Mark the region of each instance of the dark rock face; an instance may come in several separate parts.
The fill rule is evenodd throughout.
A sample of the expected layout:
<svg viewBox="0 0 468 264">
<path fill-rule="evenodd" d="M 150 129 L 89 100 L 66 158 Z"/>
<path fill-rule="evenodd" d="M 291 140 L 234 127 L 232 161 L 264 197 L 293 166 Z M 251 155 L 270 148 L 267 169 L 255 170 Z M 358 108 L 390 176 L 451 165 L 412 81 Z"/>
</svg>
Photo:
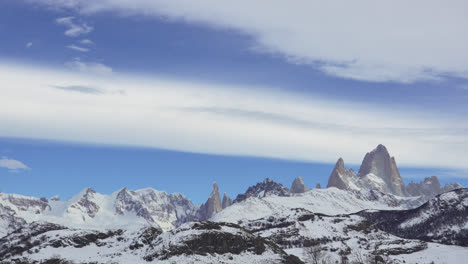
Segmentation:
<svg viewBox="0 0 468 264">
<path fill-rule="evenodd" d="M 314 213 L 301 208 L 297 208 L 286 211 L 263 218 L 242 222 L 241 225 L 253 233 L 265 238 L 273 242 L 283 248 L 308 248 L 315 247 L 328 254 L 336 254 L 340 252 L 347 257 L 352 257 L 353 245 L 354 241 L 358 241 L 359 248 L 375 255 L 392 255 L 407 254 L 423 250 L 427 248 L 427 243 L 420 241 L 403 239 L 396 237 L 374 227 L 371 222 L 363 218 L 352 215 L 343 215 L 333 216 Z M 316 228 L 321 229 L 320 232 L 310 232 Z"/>
<path fill-rule="evenodd" d="M 316 184 L 316 189 L 321 189 L 321 184 L 319 183 Z"/>
<path fill-rule="evenodd" d="M 268 195 L 286 196 L 290 196 L 290 192 L 289 189 L 280 184 L 275 182 L 272 180 L 268 178 L 266 178 L 263 182 L 259 183 L 258 183 L 254 186 L 250 186 L 244 194 L 239 194 L 234 201 L 234 203 L 243 201 L 244 200 L 250 197 L 264 197 Z"/>
<path fill-rule="evenodd" d="M 370 221 L 378 228 L 385 231 L 404 238 L 416 239 L 452 245 L 468 246 L 468 230 L 466 226 L 468 223 L 468 189 L 457 189 L 437 196 L 421 206 L 414 209 L 402 211 L 364 211 L 357 213 Z"/>
<path fill-rule="evenodd" d="M 334 187 L 339 189 L 346 190 L 350 189 L 350 184 L 355 180 L 356 176 L 356 174 L 351 170 L 346 169 L 344 165 L 344 162 L 342 158 L 339 158 L 329 178 L 328 185 L 327 183 L 327 188 Z"/>
<path fill-rule="evenodd" d="M 230 204 L 231 206 L 233 202 L 231 198 L 229 196 L 228 197 L 226 193 L 224 193 L 222 201 L 222 209 L 226 209 L 225 208 L 230 206 Z"/>
<path fill-rule="evenodd" d="M 47 210 L 45 209 L 50 209 L 47 199 L 28 198 L 24 197 L 24 198 L 17 197 L 13 195 L 9 195 L 8 198 L 9 202 L 18 207 L 19 210 L 27 211 L 30 208 L 36 208 L 41 211 L 41 212 Z"/>
<path fill-rule="evenodd" d="M 213 183 L 213 189 L 211 194 L 207 201 L 203 204 L 201 206 L 199 210 L 199 219 L 202 220 L 206 220 L 210 218 L 215 214 L 219 212 L 223 209 L 219 192 L 219 189 L 216 183 Z"/>
<path fill-rule="evenodd" d="M 307 191 L 308 191 L 308 189 L 305 184 L 303 179 L 300 176 L 295 179 L 294 180 L 291 186 L 291 193 L 303 193 Z"/>
<path fill-rule="evenodd" d="M 229 254 L 237 255 L 248 252 L 258 255 L 262 254 L 268 249 L 282 257 L 281 263 L 304 263 L 297 258 L 286 253 L 279 247 L 273 243 L 260 237 L 254 235 L 237 225 L 229 223 L 219 223 L 203 221 L 193 223 L 188 229 L 182 228 L 175 230 L 173 234 L 183 238 L 176 244 L 171 244 L 163 249 L 158 245 L 164 241 L 157 240 L 152 245 L 155 250 L 143 258 L 147 261 L 164 260 L 174 256 L 185 255 L 183 256 L 198 255 L 205 256 L 209 254 L 220 254 L 218 255 Z M 202 230 L 203 232 L 195 235 L 187 232 L 189 230 Z M 232 229 L 237 229 L 237 232 L 224 231 L 226 227 Z"/>
<path fill-rule="evenodd" d="M 129 247 L 130 250 L 138 249 L 147 246 L 145 245 L 150 245 L 162 232 L 161 230 L 153 227 L 148 227 L 137 237 Z"/>
<path fill-rule="evenodd" d="M 389 193 L 400 196 L 408 196 L 408 192 L 406 190 L 405 185 L 401 177 L 396 164 L 395 158 L 390 156 L 385 146 L 379 144 L 377 148 L 370 152 L 366 154 L 359 170 L 358 174 L 360 178 L 364 177 L 369 174 L 373 174 L 383 180 L 386 183 L 383 187 L 383 191 Z"/>
<path fill-rule="evenodd" d="M 5 259 L 12 256 L 22 255 L 25 252 L 34 247 L 43 243 L 44 242 L 37 238 L 38 236 L 50 231 L 67 229 L 64 227 L 59 225 L 48 223 L 37 223 L 35 222 L 28 225 L 25 225 L 4 237 L 0 239 L 0 259 Z"/>
<path fill-rule="evenodd" d="M 0 230 L 0 237 L 9 233 L 17 229 L 26 224 L 25 220 L 17 216 L 16 212 L 9 207 L 4 205 L 0 204 L 0 225 L 4 227 L 5 228 L 4 230 Z"/>
</svg>

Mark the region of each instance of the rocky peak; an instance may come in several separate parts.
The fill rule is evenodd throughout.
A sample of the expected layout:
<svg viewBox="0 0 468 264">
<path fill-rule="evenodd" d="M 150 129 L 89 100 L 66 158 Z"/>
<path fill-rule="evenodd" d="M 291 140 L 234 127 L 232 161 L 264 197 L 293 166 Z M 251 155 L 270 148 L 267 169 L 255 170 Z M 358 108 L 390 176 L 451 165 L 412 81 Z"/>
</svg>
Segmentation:
<svg viewBox="0 0 468 264">
<path fill-rule="evenodd" d="M 372 151 L 366 154 L 359 170 L 358 174 L 361 179 L 366 178 L 365 180 L 370 184 L 377 184 L 381 187 L 381 191 L 392 194 L 400 196 L 407 196 L 408 194 L 406 190 L 405 185 L 401 177 L 396 164 L 395 158 L 391 157 L 386 147 L 381 144 Z M 384 182 L 384 184 L 378 183 L 379 179 Z"/>
<path fill-rule="evenodd" d="M 199 214 L 201 220 L 206 220 L 210 218 L 215 214 L 221 211 L 223 207 L 222 208 L 221 200 L 217 183 L 215 183 L 217 182 L 213 183 L 213 189 L 208 199 L 200 208 Z"/>
<path fill-rule="evenodd" d="M 233 202 L 231 198 L 229 196 L 228 197 L 226 193 L 224 193 L 222 201 L 222 209 L 226 209 L 225 208 L 230 206 L 230 204 L 231 206 Z"/>
<path fill-rule="evenodd" d="M 290 194 L 290 190 L 282 185 L 273 181 L 273 180 L 267 178 L 262 182 L 258 183 L 254 186 L 250 186 L 244 194 L 239 194 L 234 201 L 234 203 L 242 201 L 250 197 L 264 197 L 268 195 L 287 196 L 291 195 Z"/>
<path fill-rule="evenodd" d="M 421 196 L 423 200 L 428 200 L 439 194 L 457 189 L 463 188 L 464 187 L 457 183 L 451 184 L 446 184 L 443 188 L 441 185 L 438 178 L 435 176 L 430 177 L 426 177 L 423 181 L 419 183 L 414 183 L 412 180 L 406 187 L 407 190 L 410 196 Z"/>
<path fill-rule="evenodd" d="M 321 184 L 319 183 L 316 184 L 316 189 L 321 189 Z"/>
<path fill-rule="evenodd" d="M 73 198 L 71 199 L 73 200 L 77 199 L 76 203 L 71 204 L 67 210 L 68 212 L 75 211 L 80 211 L 88 216 L 92 218 L 94 218 L 98 211 L 99 211 L 100 207 L 93 199 L 96 193 L 92 188 L 88 187 L 80 192 L 80 193 Z M 83 217 L 84 222 L 86 218 Z"/>
<path fill-rule="evenodd" d="M 335 165 L 335 166 L 329 178 L 328 185 L 327 183 L 327 188 L 334 187 L 345 190 L 352 189 L 354 189 L 352 184 L 353 180 L 356 176 L 354 172 L 345 168 L 344 162 L 342 158 L 339 158 Z"/>
<path fill-rule="evenodd" d="M 298 176 L 299 177 L 295 178 L 291 186 L 291 189 L 290 189 L 292 193 L 303 193 L 307 191 L 308 191 L 308 189 L 305 185 L 303 180 L 302 177 Z"/>
</svg>

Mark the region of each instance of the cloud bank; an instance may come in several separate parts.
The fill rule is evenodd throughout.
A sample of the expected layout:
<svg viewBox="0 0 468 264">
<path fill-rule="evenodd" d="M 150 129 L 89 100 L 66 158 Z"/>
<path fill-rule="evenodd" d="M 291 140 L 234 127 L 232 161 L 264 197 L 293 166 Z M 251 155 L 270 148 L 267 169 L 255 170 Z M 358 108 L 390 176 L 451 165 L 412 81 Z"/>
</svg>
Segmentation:
<svg viewBox="0 0 468 264">
<path fill-rule="evenodd" d="M 465 116 L 447 116 L 424 109 L 374 105 L 345 101 L 336 101 L 308 95 L 250 87 L 236 87 L 219 84 L 187 83 L 180 81 L 127 75 L 94 75 L 0 63 L 0 87 L 2 95 L 0 99 L 0 136 L 36 138 L 160 148 L 201 153 L 241 155 L 324 162 L 335 162 L 341 155 L 347 163 L 360 164 L 365 153 L 381 143 L 385 144 L 396 158 L 398 165 L 448 168 L 466 170 L 468 155 L 468 123 Z M 90 95 L 88 87 L 98 87 L 102 91 L 122 91 Z M 62 88 L 51 90 L 51 85 Z"/>
<path fill-rule="evenodd" d="M 34 0 L 34 3 L 40 3 L 57 8 L 66 8 L 82 14 L 90 15 L 101 12 L 115 12 L 127 15 L 149 16 L 171 20 L 205 25 L 211 27 L 238 31 L 251 37 L 254 41 L 253 50 L 266 53 L 279 54 L 292 63 L 307 64 L 330 75 L 359 80 L 378 82 L 394 81 L 404 83 L 439 80 L 449 76 L 468 79 L 468 35 L 466 31 L 468 24 L 468 2 L 463 0 L 444 1 L 434 0 L 405 0 L 381 1 L 365 0 L 343 1 L 334 0 L 328 1 L 311 0 L 283 1 L 260 0 L 254 1 L 240 0 L 236 1 L 198 0 L 195 6 L 192 0 L 104 0 L 98 1 L 76 0 Z M 87 30 L 86 27 L 71 27 L 69 34 L 74 35 Z"/>
<path fill-rule="evenodd" d="M 2 157 L 0 160 L 0 167 L 2 168 L 6 168 L 11 171 L 25 170 L 30 168 L 20 161 L 12 159 L 10 159 L 6 157 Z"/>
</svg>

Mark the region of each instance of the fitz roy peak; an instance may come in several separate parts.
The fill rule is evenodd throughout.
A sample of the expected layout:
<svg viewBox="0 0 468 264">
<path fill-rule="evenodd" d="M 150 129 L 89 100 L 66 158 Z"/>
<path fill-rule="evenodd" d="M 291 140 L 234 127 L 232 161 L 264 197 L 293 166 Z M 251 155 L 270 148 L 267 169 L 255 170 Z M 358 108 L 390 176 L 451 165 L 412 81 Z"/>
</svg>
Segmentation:
<svg viewBox="0 0 468 264">
<path fill-rule="evenodd" d="M 426 201 L 441 193 L 463 188 L 459 183 L 447 184 L 442 188 L 437 177 L 433 176 L 429 178 L 425 178 L 423 182 L 419 183 L 410 182 L 406 187 L 397 167 L 395 158 L 391 157 L 386 147 L 380 144 L 373 151 L 366 153 L 357 175 L 352 169 L 347 169 L 342 158 L 339 158 L 329 178 L 327 188 L 333 187 L 344 190 L 372 190 L 402 197 L 420 197 L 421 201 Z"/>
<path fill-rule="evenodd" d="M 399 196 L 408 196 L 403 180 L 398 170 L 394 157 L 391 157 L 386 147 L 380 144 L 377 148 L 370 152 L 366 154 L 359 170 L 358 177 L 365 183 L 371 184 L 370 187 L 379 179 L 383 180 L 385 184 L 381 184 L 382 191 L 386 193 L 390 193 Z"/>
<path fill-rule="evenodd" d="M 345 168 L 343 159 L 340 158 L 330 176 L 327 188 L 334 187 L 345 190 L 374 189 L 382 192 L 399 196 L 408 196 L 407 190 L 398 170 L 394 157 L 391 157 L 384 145 L 379 145 L 374 150 L 366 154 L 357 175 L 352 169 L 349 170 Z"/>
</svg>

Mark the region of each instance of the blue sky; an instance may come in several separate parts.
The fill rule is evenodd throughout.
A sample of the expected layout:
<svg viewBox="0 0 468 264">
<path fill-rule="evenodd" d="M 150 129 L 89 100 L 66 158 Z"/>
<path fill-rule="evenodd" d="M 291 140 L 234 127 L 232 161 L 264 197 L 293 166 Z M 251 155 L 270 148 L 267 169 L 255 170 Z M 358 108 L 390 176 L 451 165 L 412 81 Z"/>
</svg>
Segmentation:
<svg viewBox="0 0 468 264">
<path fill-rule="evenodd" d="M 212 181 L 219 181 L 221 190 L 233 196 L 267 176 L 289 185 L 294 177 L 301 175 L 311 187 L 320 181 L 324 185 L 337 158 L 341 156 L 356 169 L 364 154 L 380 143 L 385 144 L 396 157 L 407 179 L 438 175 L 442 182 L 453 181 L 464 182 L 467 176 L 468 120 L 468 62 L 465 3 L 459 1 L 439 7 L 437 1 L 396 1 L 390 6 L 376 6 L 368 1 L 358 1 L 347 8 L 311 1 L 299 2 L 295 5 L 237 2 L 220 6 L 210 0 L 200 1 L 199 6 L 193 7 L 189 1 L 107 1 L 100 4 L 79 0 L 56 1 L 52 0 L 24 1 L 5 0 L 0 3 L 0 88 L 4 96 L 0 98 L 1 156 L 23 162 L 29 169 L 1 169 L 3 191 L 42 196 L 69 196 L 88 185 L 106 194 L 121 187 L 137 188 L 149 186 L 171 192 L 178 191 L 200 203 L 209 193 Z M 26 179 L 35 185 L 23 186 Z"/>
</svg>

